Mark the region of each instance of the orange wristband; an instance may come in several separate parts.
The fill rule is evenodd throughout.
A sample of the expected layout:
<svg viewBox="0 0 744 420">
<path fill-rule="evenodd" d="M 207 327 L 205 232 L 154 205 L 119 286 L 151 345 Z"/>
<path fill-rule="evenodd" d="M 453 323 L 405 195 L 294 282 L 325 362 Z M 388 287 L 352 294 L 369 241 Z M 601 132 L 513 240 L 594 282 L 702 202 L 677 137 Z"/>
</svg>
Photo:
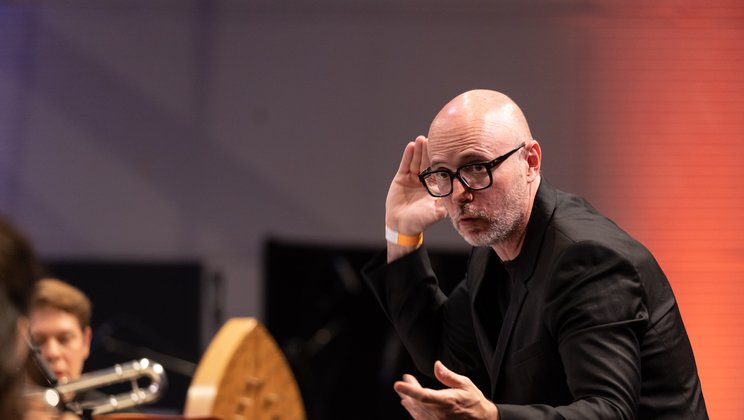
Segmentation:
<svg viewBox="0 0 744 420">
<path fill-rule="evenodd" d="M 423 241 L 423 233 L 418 233 L 420 234 L 414 236 L 402 234 L 386 226 L 385 229 L 385 236 L 386 240 L 390 242 L 398 245 L 411 247 L 415 246 L 417 247 L 421 245 Z"/>
</svg>

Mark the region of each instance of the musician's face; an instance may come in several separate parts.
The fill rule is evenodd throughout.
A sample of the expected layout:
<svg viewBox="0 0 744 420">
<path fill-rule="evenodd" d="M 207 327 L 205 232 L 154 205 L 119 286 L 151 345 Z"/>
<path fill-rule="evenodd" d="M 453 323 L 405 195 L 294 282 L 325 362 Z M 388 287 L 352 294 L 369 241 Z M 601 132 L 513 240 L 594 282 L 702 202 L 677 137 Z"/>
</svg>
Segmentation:
<svg viewBox="0 0 744 420">
<path fill-rule="evenodd" d="M 84 363 L 89 354 L 91 335 L 90 327 L 82 328 L 77 318 L 70 313 L 51 307 L 45 306 L 33 309 L 30 315 L 29 327 L 30 335 L 41 350 L 41 354 L 58 380 L 63 383 L 70 380 L 77 379 L 82 373 Z"/>
</svg>

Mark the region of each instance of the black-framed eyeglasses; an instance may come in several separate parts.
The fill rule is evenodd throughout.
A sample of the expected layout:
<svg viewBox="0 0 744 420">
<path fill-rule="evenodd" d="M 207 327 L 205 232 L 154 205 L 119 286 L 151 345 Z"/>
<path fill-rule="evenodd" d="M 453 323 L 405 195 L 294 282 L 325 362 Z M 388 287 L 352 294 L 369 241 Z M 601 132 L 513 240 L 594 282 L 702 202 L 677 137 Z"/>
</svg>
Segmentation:
<svg viewBox="0 0 744 420">
<path fill-rule="evenodd" d="M 491 186 L 493 181 L 492 170 L 520 149 L 526 145 L 523 141 L 519 146 L 504 154 L 490 161 L 469 164 L 460 167 L 454 172 L 444 169 L 431 170 L 429 167 L 418 175 L 421 182 L 427 190 L 429 194 L 435 197 L 445 197 L 451 194 L 453 190 L 453 179 L 456 178 L 461 182 L 464 187 L 474 191 L 486 189 Z"/>
</svg>

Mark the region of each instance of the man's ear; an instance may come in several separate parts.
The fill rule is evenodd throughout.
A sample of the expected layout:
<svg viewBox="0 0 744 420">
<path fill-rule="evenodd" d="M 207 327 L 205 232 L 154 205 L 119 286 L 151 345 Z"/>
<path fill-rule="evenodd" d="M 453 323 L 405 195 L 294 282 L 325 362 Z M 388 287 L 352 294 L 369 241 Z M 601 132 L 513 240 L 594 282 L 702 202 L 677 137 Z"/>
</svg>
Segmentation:
<svg viewBox="0 0 744 420">
<path fill-rule="evenodd" d="M 86 326 L 83 330 L 83 346 L 85 350 L 84 355 L 84 360 L 86 360 L 89 356 L 92 337 L 92 330 L 90 326 Z"/>
<path fill-rule="evenodd" d="M 540 174 L 541 164 L 541 148 L 539 144 L 536 140 L 533 140 L 526 145 L 527 149 L 527 159 L 528 167 L 527 178 L 528 182 L 531 182 L 538 178 Z"/>
</svg>

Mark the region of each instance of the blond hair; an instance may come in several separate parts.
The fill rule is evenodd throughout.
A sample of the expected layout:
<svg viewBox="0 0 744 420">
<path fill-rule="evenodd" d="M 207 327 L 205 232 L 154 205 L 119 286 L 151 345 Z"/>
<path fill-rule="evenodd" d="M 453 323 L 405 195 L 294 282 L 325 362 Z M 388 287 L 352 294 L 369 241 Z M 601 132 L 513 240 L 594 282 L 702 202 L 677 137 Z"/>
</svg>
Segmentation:
<svg viewBox="0 0 744 420">
<path fill-rule="evenodd" d="M 50 278 L 44 278 L 37 283 L 32 297 L 30 306 L 32 311 L 37 308 L 44 307 L 50 307 L 67 312 L 75 316 L 78 320 L 82 329 L 90 325 L 92 309 L 90 300 L 81 290 L 69 284 L 58 279 Z"/>
</svg>

